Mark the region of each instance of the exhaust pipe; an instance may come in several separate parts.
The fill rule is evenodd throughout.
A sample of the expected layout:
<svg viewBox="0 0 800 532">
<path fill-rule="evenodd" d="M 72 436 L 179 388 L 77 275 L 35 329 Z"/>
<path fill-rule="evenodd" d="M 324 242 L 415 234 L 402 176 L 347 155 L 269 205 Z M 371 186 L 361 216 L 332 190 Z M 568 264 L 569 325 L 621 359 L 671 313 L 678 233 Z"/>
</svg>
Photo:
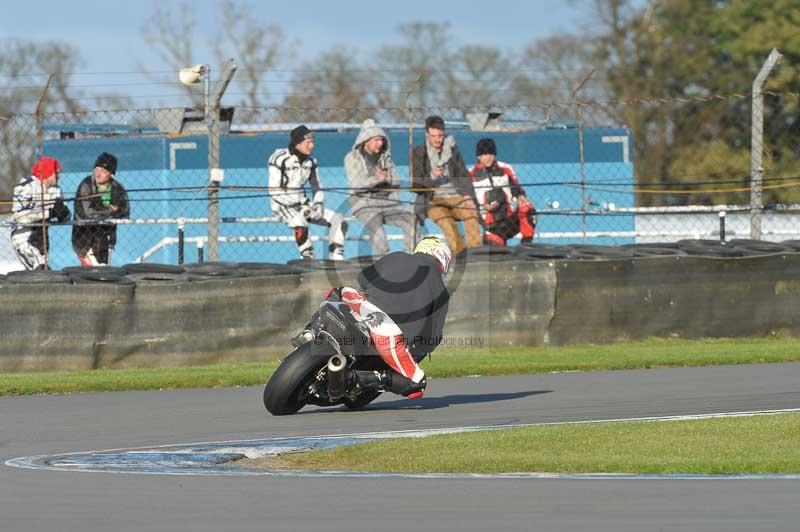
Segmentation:
<svg viewBox="0 0 800 532">
<path fill-rule="evenodd" d="M 327 365 L 328 373 L 328 394 L 332 402 L 340 399 L 345 395 L 347 386 L 346 370 L 347 366 L 347 360 L 345 356 L 341 354 L 336 354 L 330 358 Z"/>
</svg>

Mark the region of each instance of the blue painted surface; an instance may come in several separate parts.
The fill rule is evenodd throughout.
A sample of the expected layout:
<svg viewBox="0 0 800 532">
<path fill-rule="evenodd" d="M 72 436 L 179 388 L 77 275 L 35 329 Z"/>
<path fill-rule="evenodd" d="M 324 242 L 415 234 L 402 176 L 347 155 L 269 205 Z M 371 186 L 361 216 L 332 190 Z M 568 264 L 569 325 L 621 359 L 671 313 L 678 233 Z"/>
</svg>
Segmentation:
<svg viewBox="0 0 800 532">
<path fill-rule="evenodd" d="M 21 457 L 7 461 L 6 465 L 28 469 L 114 473 L 189 475 L 261 475 L 307 477 L 397 477 L 462 479 L 473 478 L 520 479 L 638 480 L 748 480 L 765 479 L 800 480 L 799 474 L 725 474 L 715 475 L 691 474 L 576 473 L 572 474 L 550 473 L 509 473 L 489 474 L 467 473 L 383 473 L 336 471 L 302 471 L 257 469 L 236 463 L 246 457 L 273 457 L 288 453 L 327 449 L 393 437 L 398 438 L 481 430 L 494 430 L 507 427 L 498 426 L 457 429 L 435 429 L 428 431 L 412 431 L 298 438 L 288 438 L 190 444 L 123 450 L 77 453 L 62 455 Z"/>
<path fill-rule="evenodd" d="M 591 209 L 599 209 L 611 202 L 618 207 L 632 207 L 633 162 L 624 158 L 624 153 L 633 153 L 628 130 L 616 128 L 584 129 L 584 164 L 580 165 L 578 129 L 545 129 L 532 131 L 491 133 L 452 129 L 468 166 L 474 162 L 474 147 L 478 139 L 489 136 L 496 140 L 500 159 L 513 165 L 529 196 L 540 211 L 538 231 L 633 231 L 635 222 L 631 215 L 590 215 L 585 217 L 565 212 L 580 209 L 584 203 Z M 73 196 L 81 179 L 90 173 L 97 154 L 107 150 L 119 158 L 117 177 L 129 191 L 133 218 L 175 217 L 204 217 L 207 212 L 206 191 L 153 190 L 180 187 L 203 187 L 207 181 L 207 139 L 203 136 L 173 137 L 130 137 L 121 135 L 102 138 L 46 140 L 43 147 L 44 154 L 58 158 L 63 166 L 61 185 L 67 197 Z M 221 165 L 225 170 L 224 186 L 266 187 L 266 160 L 274 150 L 285 145 L 288 135 L 284 132 L 226 135 L 221 142 Z M 325 205 L 347 215 L 347 181 L 342 165 L 345 154 L 350 150 L 357 131 L 317 131 L 315 155 L 319 161 L 322 184 L 328 189 Z M 175 224 L 129 225 L 120 227 L 113 263 L 120 264 L 132 261 L 163 238 L 178 236 Z M 288 243 L 220 243 L 220 260 L 281 262 L 298 257 L 295 244 Z M 221 217 L 257 217 L 271 215 L 266 191 L 226 190 L 221 193 Z M 56 268 L 78 264 L 69 242 L 70 227 L 54 227 L 51 236 L 51 264 Z M 222 223 L 219 234 L 229 236 L 292 235 L 283 224 L 250 224 Z M 408 130 L 389 130 L 394 159 L 402 176 L 408 176 Z M 153 262 L 177 263 L 177 247 L 172 245 L 148 259 Z M 346 256 L 370 255 L 372 249 L 368 242 L 348 242 Z M 187 225 L 186 237 L 206 235 L 206 225 Z M 361 224 L 355 222 L 350 225 L 349 237 L 364 234 Z M 629 239 L 594 240 L 590 243 L 620 244 L 633 242 Z M 315 250 L 319 258 L 325 256 L 325 242 L 317 242 Z M 627 152 L 620 141 L 608 142 L 609 136 L 629 139 Z M 312 225 L 311 234 L 325 237 L 326 229 Z M 195 261 L 195 248 L 187 246 L 186 261 Z M 414 130 L 414 145 L 424 141 L 422 130 Z M 414 194 L 404 192 L 401 199 L 411 207 Z M 580 181 L 599 188 L 581 192 Z M 439 232 L 429 220 L 426 225 L 427 232 Z M 392 249 L 401 249 L 402 241 L 392 241 Z M 387 227 L 388 234 L 401 234 L 397 228 Z M 551 242 L 575 242 L 581 239 L 558 239 Z M 555 200 L 560 204 L 558 210 L 549 207 Z"/>
</svg>

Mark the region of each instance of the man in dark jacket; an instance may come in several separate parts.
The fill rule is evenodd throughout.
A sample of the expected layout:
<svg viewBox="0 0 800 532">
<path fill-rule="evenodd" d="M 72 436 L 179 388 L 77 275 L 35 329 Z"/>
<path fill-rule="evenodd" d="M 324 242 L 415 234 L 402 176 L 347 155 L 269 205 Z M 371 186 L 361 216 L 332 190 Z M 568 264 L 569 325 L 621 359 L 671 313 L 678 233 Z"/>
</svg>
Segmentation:
<svg viewBox="0 0 800 532">
<path fill-rule="evenodd" d="M 74 207 L 75 221 L 94 220 L 102 221 L 112 218 L 129 218 L 130 210 L 127 193 L 121 183 L 114 178 L 117 168 L 117 160 L 114 155 L 104 152 L 97 157 L 92 175 L 87 176 L 80 184 L 75 194 Z M 83 267 L 88 267 L 110 264 L 111 255 L 116 242 L 116 225 L 111 223 L 86 224 L 73 224 L 72 245 Z"/>
<path fill-rule="evenodd" d="M 425 373 L 417 363 L 435 349 L 442 340 L 443 325 L 448 311 L 449 294 L 443 279 L 453 258 L 447 243 L 437 237 L 426 237 L 419 242 L 413 254 L 402 252 L 390 253 L 362 271 L 357 278 L 361 291 L 346 287 L 341 290 L 342 302 L 348 306 L 354 315 L 368 326 L 373 347 L 391 369 L 387 371 L 356 371 L 353 376 L 362 388 L 388 390 L 411 399 L 421 397 L 426 387 Z"/>
<path fill-rule="evenodd" d="M 445 136 L 445 124 L 440 116 L 429 116 L 426 120 L 426 143 L 413 149 L 411 169 L 411 183 L 418 195 L 415 204 L 415 213 L 421 225 L 426 217 L 430 217 L 442 230 L 454 254 L 458 254 L 467 248 L 478 247 L 482 244 L 481 229 L 472 184 L 462 156 L 453 136 Z M 466 245 L 456 225 L 455 221 L 463 221 L 466 235 Z"/>
</svg>

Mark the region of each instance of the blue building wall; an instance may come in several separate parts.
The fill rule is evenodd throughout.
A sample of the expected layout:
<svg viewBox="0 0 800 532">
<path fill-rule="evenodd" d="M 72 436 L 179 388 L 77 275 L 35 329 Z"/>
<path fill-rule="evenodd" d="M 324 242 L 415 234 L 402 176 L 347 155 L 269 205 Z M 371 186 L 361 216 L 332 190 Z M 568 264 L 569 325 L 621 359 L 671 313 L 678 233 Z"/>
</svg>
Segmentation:
<svg viewBox="0 0 800 532">
<path fill-rule="evenodd" d="M 451 129 L 469 167 L 474 161 L 474 147 L 478 139 L 489 136 L 497 142 L 499 159 L 512 164 L 528 195 L 540 211 L 548 211 L 555 202 L 560 206 L 552 213 L 539 216 L 538 233 L 589 231 L 633 231 L 634 217 L 627 215 L 582 217 L 562 212 L 579 211 L 583 202 L 594 208 L 610 203 L 620 207 L 632 207 L 633 162 L 629 131 L 618 128 L 584 129 L 584 165 L 580 164 L 579 133 L 577 129 L 546 129 L 516 132 L 479 132 Z M 206 217 L 207 199 L 205 190 L 181 191 L 175 187 L 203 187 L 207 181 L 207 138 L 203 136 L 176 137 L 168 136 L 136 137 L 115 136 L 106 138 L 47 140 L 42 152 L 60 160 L 63 166 L 61 185 L 67 198 L 73 197 L 81 179 L 90 173 L 97 155 L 106 150 L 119 158 L 117 177 L 130 192 L 132 218 Z M 233 134 L 222 137 L 220 155 L 225 174 L 224 187 L 266 187 L 266 160 L 275 149 L 285 146 L 288 136 L 285 131 L 253 134 Z M 351 149 L 357 130 L 343 132 L 317 131 L 314 155 L 318 159 L 323 187 L 334 189 L 326 191 L 326 206 L 348 214 L 347 180 L 342 165 L 345 154 Z M 120 227 L 113 263 L 120 264 L 133 261 L 164 238 L 177 236 L 177 226 L 167 223 L 154 225 L 127 225 Z M 220 260 L 282 262 L 297 257 L 295 244 L 282 243 L 220 243 Z M 244 190 L 221 191 L 221 214 L 222 218 L 267 216 L 271 214 L 266 191 Z M 56 268 L 78 263 L 69 243 L 70 227 L 54 227 L 51 236 L 51 264 Z M 292 235 L 283 224 L 222 223 L 219 234 L 229 236 Z M 408 130 L 389 130 L 393 156 L 407 187 L 408 180 Z M 177 263 L 177 246 L 171 245 L 154 254 L 149 261 Z M 369 242 L 347 242 L 346 256 L 371 254 Z M 186 225 L 186 237 L 207 235 L 206 225 Z M 352 236 L 364 233 L 361 225 L 353 221 L 348 234 Z M 415 145 L 424 142 L 424 132 L 418 129 L 413 132 Z M 591 243 L 628 243 L 633 239 L 604 239 Z M 318 242 L 315 249 L 318 257 L 326 256 L 325 242 Z M 194 246 L 187 246 L 186 261 L 195 261 Z M 411 208 L 414 194 L 406 192 L 400 196 Z M 326 228 L 312 226 L 312 235 L 325 236 Z M 577 184 L 582 181 L 592 187 L 583 194 Z M 426 225 L 427 232 L 439 232 L 429 220 Z M 392 241 L 392 249 L 402 249 L 402 241 Z M 388 234 L 400 234 L 399 230 L 389 227 Z M 581 241 L 573 238 L 556 241 Z"/>
</svg>

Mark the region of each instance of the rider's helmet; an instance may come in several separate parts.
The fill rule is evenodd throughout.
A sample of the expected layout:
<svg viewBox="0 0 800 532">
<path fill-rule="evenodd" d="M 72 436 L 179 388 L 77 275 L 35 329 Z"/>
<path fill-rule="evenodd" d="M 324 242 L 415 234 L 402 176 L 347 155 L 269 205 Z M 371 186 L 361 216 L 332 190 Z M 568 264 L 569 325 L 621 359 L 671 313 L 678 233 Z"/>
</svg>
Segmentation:
<svg viewBox="0 0 800 532">
<path fill-rule="evenodd" d="M 427 236 L 420 240 L 414 250 L 414 253 L 428 254 L 436 258 L 439 262 L 443 277 L 447 275 L 452 258 L 452 253 L 446 241 L 439 237 L 435 236 Z"/>
</svg>

